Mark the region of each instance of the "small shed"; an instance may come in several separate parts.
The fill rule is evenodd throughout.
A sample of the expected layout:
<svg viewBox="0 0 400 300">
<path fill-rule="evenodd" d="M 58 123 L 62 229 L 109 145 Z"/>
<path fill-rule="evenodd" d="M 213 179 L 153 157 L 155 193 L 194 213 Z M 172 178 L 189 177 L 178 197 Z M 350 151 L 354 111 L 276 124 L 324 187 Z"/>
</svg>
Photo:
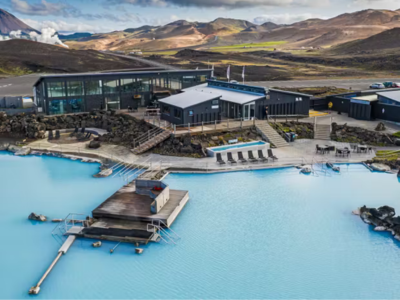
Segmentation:
<svg viewBox="0 0 400 300">
<path fill-rule="evenodd" d="M 192 124 L 200 124 L 203 122 L 221 121 L 220 106 L 220 101 L 221 95 L 213 93 L 214 94 L 192 90 L 191 90 L 159 100 L 161 114 L 161 118 L 168 121 L 173 124 L 177 125 Z"/>
</svg>

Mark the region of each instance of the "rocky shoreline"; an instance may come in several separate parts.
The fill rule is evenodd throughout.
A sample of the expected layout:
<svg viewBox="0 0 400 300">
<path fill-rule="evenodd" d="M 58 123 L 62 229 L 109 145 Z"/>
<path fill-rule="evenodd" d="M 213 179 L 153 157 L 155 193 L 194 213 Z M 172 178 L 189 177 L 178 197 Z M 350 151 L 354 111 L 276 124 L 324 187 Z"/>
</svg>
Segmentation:
<svg viewBox="0 0 400 300">
<path fill-rule="evenodd" d="M 362 220 L 367 224 L 374 226 L 374 231 L 387 231 L 391 233 L 395 239 L 400 241 L 400 216 L 395 217 L 396 213 L 394 208 L 389 206 L 382 206 L 377 209 L 373 208 L 368 208 L 365 205 L 352 213 L 356 215 L 359 215 Z"/>
</svg>

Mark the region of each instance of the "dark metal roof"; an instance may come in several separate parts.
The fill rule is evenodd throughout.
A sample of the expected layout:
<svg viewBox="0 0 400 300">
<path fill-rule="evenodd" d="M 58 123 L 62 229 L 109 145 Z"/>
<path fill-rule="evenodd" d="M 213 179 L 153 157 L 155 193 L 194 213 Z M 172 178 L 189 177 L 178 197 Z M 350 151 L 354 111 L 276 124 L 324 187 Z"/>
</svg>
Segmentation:
<svg viewBox="0 0 400 300">
<path fill-rule="evenodd" d="M 312 95 L 301 93 L 288 91 L 276 89 L 269 89 L 269 91 L 277 92 L 287 94 L 300 96 L 309 97 L 313 97 Z"/>
<path fill-rule="evenodd" d="M 149 71 L 145 71 L 123 72 L 117 72 L 97 73 L 99 72 L 93 73 L 80 73 L 60 74 L 44 75 L 39 78 L 34 85 L 36 86 L 38 83 L 44 79 L 55 78 L 59 78 L 82 77 L 95 77 L 118 76 L 141 75 L 149 75 L 172 74 L 198 73 L 203 74 L 208 71 L 211 75 L 212 70 L 208 69 L 203 69 L 201 70 L 171 70 Z"/>
</svg>

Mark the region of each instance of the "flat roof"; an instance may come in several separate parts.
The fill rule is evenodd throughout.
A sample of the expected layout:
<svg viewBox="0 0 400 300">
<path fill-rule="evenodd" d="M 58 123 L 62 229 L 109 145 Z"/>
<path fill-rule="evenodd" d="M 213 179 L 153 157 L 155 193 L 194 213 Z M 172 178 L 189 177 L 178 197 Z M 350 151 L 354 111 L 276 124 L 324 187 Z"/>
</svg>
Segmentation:
<svg viewBox="0 0 400 300">
<path fill-rule="evenodd" d="M 33 97 L 33 87 L 35 83 L 41 75 L 39 74 L 31 74 L 33 75 L 28 75 L 3 79 L 0 80 L 0 98 L 9 96 L 12 97 L 22 96 L 23 97 Z"/>
<path fill-rule="evenodd" d="M 160 103 L 168 104 L 177 107 L 184 109 L 193 106 L 200 104 L 204 102 L 216 99 L 220 99 L 221 95 L 202 92 L 192 90 L 178 94 L 159 100 Z"/>
<path fill-rule="evenodd" d="M 378 95 L 376 94 L 374 95 L 364 96 L 354 97 L 350 98 L 353 100 L 357 100 L 364 101 L 373 102 L 378 100 Z"/>
<path fill-rule="evenodd" d="M 313 97 L 313 95 L 301 93 L 289 91 L 276 89 L 269 89 L 269 91 L 278 92 L 288 94 L 300 96 L 309 97 Z"/>
<path fill-rule="evenodd" d="M 377 95 L 387 98 L 388 98 L 395 101 L 400 102 L 400 91 L 398 90 L 396 91 L 380 92 L 377 93 Z"/>
<path fill-rule="evenodd" d="M 241 91 L 236 91 L 219 88 L 209 87 L 206 83 L 200 85 L 188 88 L 183 90 L 185 94 L 190 91 L 194 91 L 212 95 L 219 96 L 221 100 L 238 104 L 244 104 L 255 101 L 261 99 L 265 97 L 265 95 L 259 95 L 245 92 Z"/>
<path fill-rule="evenodd" d="M 54 78 L 58 78 L 81 77 L 95 77 L 118 76 L 141 75 L 156 75 L 163 74 L 196 73 L 203 73 L 207 72 L 210 73 L 213 71 L 209 69 L 202 69 L 200 70 L 170 70 L 148 71 L 143 71 L 121 72 L 105 72 L 101 73 L 97 72 L 89 73 L 77 73 L 59 74 L 43 75 L 38 79 L 34 85 L 37 85 L 40 81 L 44 79 Z"/>
</svg>

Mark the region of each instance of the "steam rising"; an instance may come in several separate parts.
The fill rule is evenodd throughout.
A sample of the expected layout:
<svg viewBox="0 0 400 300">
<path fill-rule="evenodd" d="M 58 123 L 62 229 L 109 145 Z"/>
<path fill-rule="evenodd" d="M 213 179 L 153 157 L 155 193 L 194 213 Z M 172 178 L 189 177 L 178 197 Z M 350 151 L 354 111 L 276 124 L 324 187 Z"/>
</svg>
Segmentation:
<svg viewBox="0 0 400 300">
<path fill-rule="evenodd" d="M 23 35 L 21 31 L 22 30 L 12 31 L 10 32 L 9 36 L 1 36 L 0 34 L 0 42 L 12 39 L 25 39 L 43 43 L 55 45 L 61 45 L 68 48 L 68 46 L 62 42 L 59 38 L 55 29 L 48 27 L 41 29 L 41 35 L 36 32 L 30 32 L 29 36 Z"/>
</svg>

